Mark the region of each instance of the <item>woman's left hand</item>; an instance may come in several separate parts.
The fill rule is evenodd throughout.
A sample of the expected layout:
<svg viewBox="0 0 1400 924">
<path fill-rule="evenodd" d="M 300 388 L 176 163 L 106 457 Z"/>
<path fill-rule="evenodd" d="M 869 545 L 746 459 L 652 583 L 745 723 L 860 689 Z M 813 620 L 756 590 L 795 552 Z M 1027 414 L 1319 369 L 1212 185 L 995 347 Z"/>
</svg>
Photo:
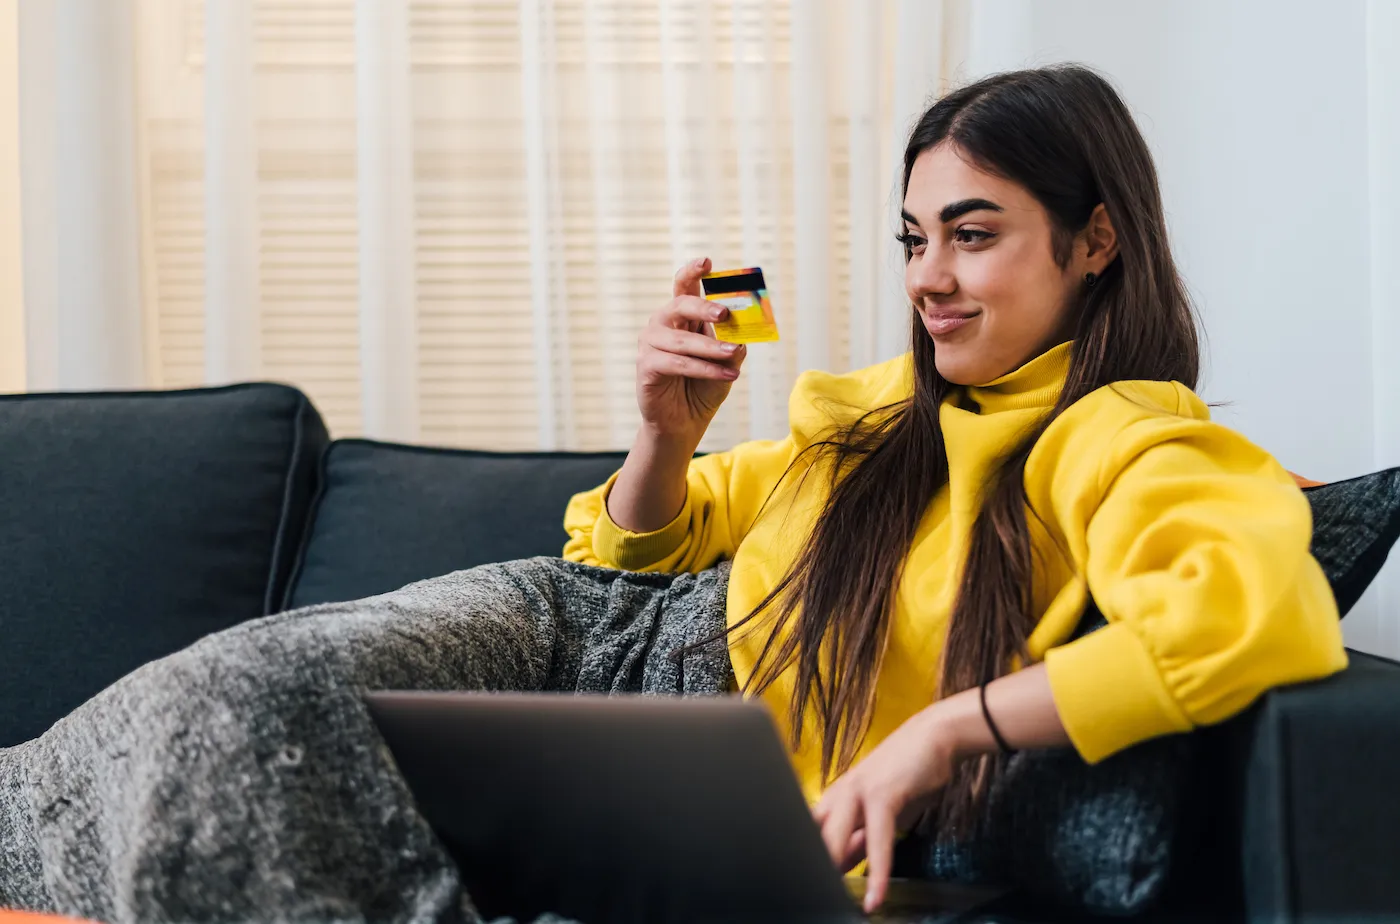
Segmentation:
<svg viewBox="0 0 1400 924">
<path fill-rule="evenodd" d="M 884 901 L 892 864 L 894 846 L 898 832 L 912 825 L 951 778 L 957 751 L 947 723 L 942 722 L 936 705 L 915 714 L 826 790 L 813 812 L 833 862 L 843 871 L 851 869 L 864 855 L 868 860 L 865 911 L 872 912 Z"/>
</svg>

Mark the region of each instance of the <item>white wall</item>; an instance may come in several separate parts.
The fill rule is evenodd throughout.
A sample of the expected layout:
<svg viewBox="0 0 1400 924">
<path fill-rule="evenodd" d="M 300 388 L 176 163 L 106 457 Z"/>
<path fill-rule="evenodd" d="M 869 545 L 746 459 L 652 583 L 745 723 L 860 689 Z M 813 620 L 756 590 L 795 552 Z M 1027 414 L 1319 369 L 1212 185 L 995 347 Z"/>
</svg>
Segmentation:
<svg viewBox="0 0 1400 924">
<path fill-rule="evenodd" d="M 981 0 L 974 4 L 969 75 L 1073 59 L 1098 68 L 1114 80 L 1132 107 L 1156 157 L 1176 256 L 1201 312 L 1208 339 L 1202 395 L 1211 402 L 1231 402 L 1214 414 L 1275 454 L 1287 468 L 1316 479 L 1334 481 L 1400 462 L 1378 454 L 1373 332 L 1394 339 L 1397 327 L 1380 323 L 1400 312 L 1400 303 L 1372 299 L 1370 187 L 1378 182 L 1368 171 L 1367 0 L 1179 0 L 1129 4 L 1110 0 Z M 1383 620 L 1373 592 L 1345 620 L 1349 644 L 1400 655 L 1400 609 L 1388 604 Z M 1393 29 L 1396 17 L 1371 10 L 1373 29 Z M 1400 356 L 1400 339 L 1375 353 Z M 1400 413 L 1393 394 L 1380 409 Z M 1371 84 L 1386 78 L 1372 67 Z"/>
<path fill-rule="evenodd" d="M 1369 160 L 1371 241 L 1370 255 L 1375 421 L 1375 459 L 1377 467 L 1400 465 L 1400 258 L 1400 147 L 1400 4 L 1389 0 L 1367 0 L 1367 50 L 1370 156 Z M 1374 649 L 1400 656 L 1400 554 L 1396 554 L 1378 586 Z"/>
</svg>

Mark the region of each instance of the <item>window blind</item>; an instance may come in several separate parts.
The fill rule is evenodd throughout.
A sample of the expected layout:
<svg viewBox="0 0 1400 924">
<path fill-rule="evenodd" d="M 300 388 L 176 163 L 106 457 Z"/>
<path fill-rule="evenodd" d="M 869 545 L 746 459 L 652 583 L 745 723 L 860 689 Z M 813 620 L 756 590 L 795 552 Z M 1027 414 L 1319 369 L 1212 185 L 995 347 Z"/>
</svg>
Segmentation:
<svg viewBox="0 0 1400 924">
<path fill-rule="evenodd" d="M 561 448 L 625 449 L 637 424 L 633 372 L 637 333 L 668 299 L 677 262 L 704 253 L 720 267 L 762 264 L 784 339 L 752 348 L 748 368 L 706 440 L 706 450 L 785 431 L 786 397 L 799 370 L 798 291 L 822 291 L 829 367 L 838 372 L 869 356 L 853 355 L 851 335 L 878 295 L 873 276 L 852 293 L 853 202 L 865 250 L 888 238 L 893 152 L 884 123 L 893 93 L 887 62 L 897 26 L 894 5 L 853 0 L 813 0 L 811 4 L 741 0 L 412 0 L 407 9 L 413 193 L 410 249 L 416 296 L 419 439 L 429 444 L 533 450 L 545 437 Z M 250 31 L 256 167 L 257 305 L 262 374 L 307 390 L 338 437 L 363 433 L 356 206 L 355 0 L 257 0 Z M 141 160 L 150 311 L 163 387 L 195 386 L 205 381 L 203 124 L 204 0 L 140 0 Z M 814 195 L 825 201 L 823 258 L 800 287 L 795 272 L 798 198 Z M 826 44 L 818 67 L 793 86 L 793 15 L 818 16 Z M 794 182 L 794 139 L 815 137 L 825 143 L 826 172 Z M 844 43 L 854 18 L 864 18 L 873 44 L 854 51 Z M 850 138 L 862 140 L 860 183 L 851 174 Z M 536 363 L 547 335 L 551 366 Z M 550 289 L 541 314 L 540 281 Z"/>
</svg>

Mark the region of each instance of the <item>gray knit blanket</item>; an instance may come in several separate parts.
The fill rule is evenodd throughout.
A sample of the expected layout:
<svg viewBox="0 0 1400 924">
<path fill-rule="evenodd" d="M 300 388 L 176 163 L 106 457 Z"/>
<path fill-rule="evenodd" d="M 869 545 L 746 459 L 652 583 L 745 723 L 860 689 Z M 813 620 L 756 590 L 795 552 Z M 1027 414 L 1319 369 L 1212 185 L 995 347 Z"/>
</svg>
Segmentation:
<svg viewBox="0 0 1400 924">
<path fill-rule="evenodd" d="M 733 674 L 722 641 L 673 659 L 671 652 L 717 633 L 724 625 L 728 566 L 698 575 L 644 575 L 538 558 L 473 568 L 361 601 L 317 606 L 263 618 L 205 638 L 187 649 L 142 667 L 105 690 L 35 740 L 0 751 L 0 905 L 56 912 L 108 922 L 296 921 L 481 922 L 452 861 L 418 811 L 361 699 L 365 690 L 392 689 L 713 695 L 726 692 Z"/>
</svg>

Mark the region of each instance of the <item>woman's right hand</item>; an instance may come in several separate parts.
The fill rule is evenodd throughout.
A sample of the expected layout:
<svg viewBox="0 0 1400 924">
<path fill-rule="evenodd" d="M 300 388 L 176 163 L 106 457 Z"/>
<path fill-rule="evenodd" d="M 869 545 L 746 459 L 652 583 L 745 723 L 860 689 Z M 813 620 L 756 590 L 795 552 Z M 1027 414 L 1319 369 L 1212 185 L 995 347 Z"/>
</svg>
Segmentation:
<svg viewBox="0 0 1400 924">
<path fill-rule="evenodd" d="M 689 441 L 697 445 L 731 388 L 747 352 L 742 345 L 720 342 L 705 327 L 727 317 L 727 308 L 701 298 L 700 278 L 710 270 L 710 259 L 702 258 L 684 266 L 676 273 L 671 301 L 651 318 L 639 339 L 637 366 L 637 396 L 644 424 L 657 435 Z"/>
</svg>

